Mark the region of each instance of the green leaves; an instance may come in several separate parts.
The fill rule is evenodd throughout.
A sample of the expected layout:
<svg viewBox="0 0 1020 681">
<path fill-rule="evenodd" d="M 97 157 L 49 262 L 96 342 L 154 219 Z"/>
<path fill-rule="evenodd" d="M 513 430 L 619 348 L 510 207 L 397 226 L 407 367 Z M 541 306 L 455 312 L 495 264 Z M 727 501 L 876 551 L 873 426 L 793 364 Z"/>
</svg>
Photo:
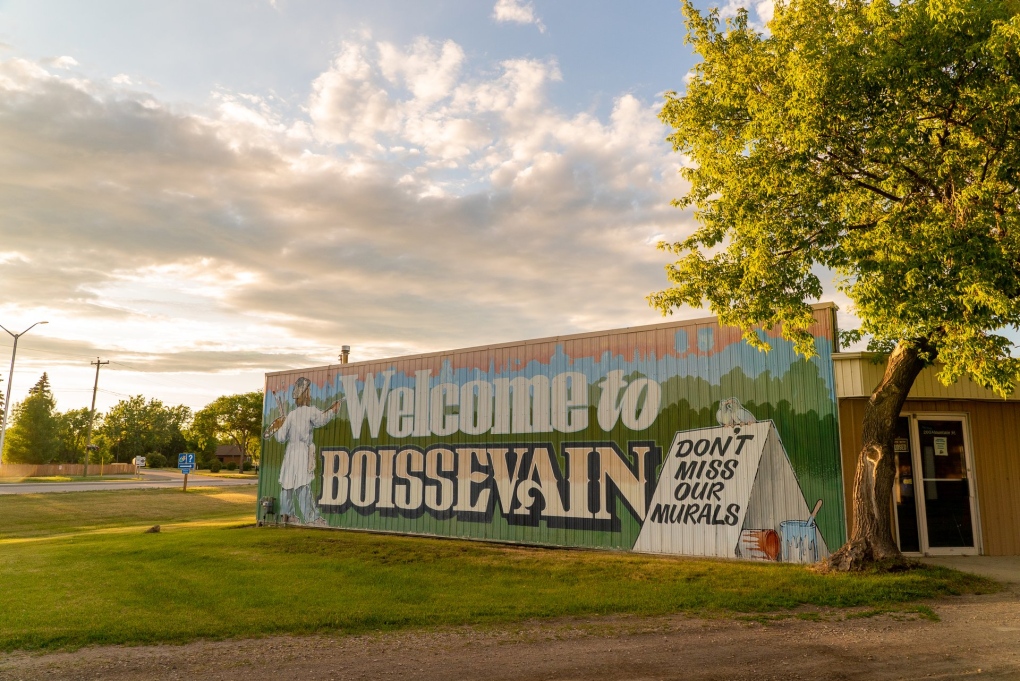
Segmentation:
<svg viewBox="0 0 1020 681">
<path fill-rule="evenodd" d="M 136 456 L 143 456 L 155 451 L 171 458 L 186 449 L 186 443 L 182 431 L 191 419 L 191 409 L 182 405 L 174 407 L 165 406 L 160 400 L 150 399 L 147 403 L 141 394 L 117 403 L 104 417 L 101 432 L 105 437 L 117 461 L 128 462 Z"/>
<path fill-rule="evenodd" d="M 258 443 L 262 425 L 263 391 L 254 391 L 249 393 L 221 396 L 195 414 L 195 427 L 205 424 L 205 430 L 216 438 L 231 442 L 241 448 L 247 458 L 257 461 L 259 450 Z"/>
<path fill-rule="evenodd" d="M 30 390 L 27 399 L 13 407 L 13 422 L 6 435 L 3 460 L 13 463 L 38 464 L 48 464 L 56 458 L 60 450 L 59 429 L 58 419 L 55 413 L 55 401 L 50 389 L 48 377 L 45 372 L 39 380 Z"/>
<path fill-rule="evenodd" d="M 90 408 L 83 407 L 57 414 L 60 449 L 59 460 L 71 463 L 84 462 L 91 414 Z M 93 426 L 97 431 L 101 425 L 102 415 L 97 414 Z"/>
<path fill-rule="evenodd" d="M 701 227 L 686 241 L 659 246 L 679 258 L 666 268 L 671 287 L 648 297 L 664 313 L 680 305 L 707 306 L 725 323 L 740 325 L 751 341 L 753 327 L 783 324 L 784 333 L 806 356 L 814 352 L 805 332 L 810 319 L 808 302 L 823 295 L 821 276 L 835 274 L 838 288 L 851 298 L 863 332 L 881 347 L 905 338 L 923 340 L 946 365 L 945 379 L 967 373 L 986 386 L 1008 393 L 1020 369 L 1001 330 L 1020 325 L 1020 78 L 1020 21 L 1017 2 L 1002 0 L 844 0 L 798 0 L 777 4 L 767 36 L 749 27 L 745 13 L 721 23 L 717 12 L 702 14 L 684 0 L 689 42 L 702 58 L 683 95 L 669 92 L 659 117 L 675 130 L 669 140 L 690 162 L 681 172 L 691 187 L 677 205 L 693 208 Z"/>
</svg>

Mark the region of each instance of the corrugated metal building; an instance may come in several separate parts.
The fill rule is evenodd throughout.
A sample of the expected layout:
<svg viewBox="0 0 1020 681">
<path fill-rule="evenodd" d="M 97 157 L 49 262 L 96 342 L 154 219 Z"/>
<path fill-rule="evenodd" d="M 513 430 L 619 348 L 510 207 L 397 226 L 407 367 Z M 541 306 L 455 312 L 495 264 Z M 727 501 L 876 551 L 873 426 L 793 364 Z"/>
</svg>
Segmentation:
<svg viewBox="0 0 1020 681">
<path fill-rule="evenodd" d="M 738 330 L 719 326 L 714 318 L 526 341 L 414 356 L 268 374 L 259 496 L 273 501 L 260 508 L 260 520 L 502 541 L 801 562 L 818 560 L 846 539 L 833 367 L 834 307 L 825 304 L 815 309 L 816 358 L 804 359 L 774 331 L 759 332 L 773 350 L 765 354 L 746 344 Z"/>
<path fill-rule="evenodd" d="M 542 544 L 798 562 L 818 561 L 845 541 L 864 407 L 885 368 L 870 354 L 836 352 L 835 306 L 823 303 L 814 308 L 817 356 L 807 361 L 774 331 L 758 333 L 772 348 L 767 354 L 751 348 L 734 328 L 720 327 L 714 318 L 678 322 L 267 374 L 259 521 Z M 966 380 L 947 388 L 927 369 L 917 379 L 899 424 L 894 518 L 896 538 L 907 554 L 972 553 L 1020 556 L 1020 394 L 1005 401 Z"/>
</svg>

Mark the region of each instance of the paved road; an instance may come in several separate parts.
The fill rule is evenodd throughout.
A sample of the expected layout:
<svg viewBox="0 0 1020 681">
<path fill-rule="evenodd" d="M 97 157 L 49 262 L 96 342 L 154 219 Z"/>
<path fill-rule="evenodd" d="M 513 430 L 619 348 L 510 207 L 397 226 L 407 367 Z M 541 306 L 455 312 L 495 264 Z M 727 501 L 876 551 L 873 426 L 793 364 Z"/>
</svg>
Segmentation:
<svg viewBox="0 0 1020 681">
<path fill-rule="evenodd" d="M 178 472 L 170 470 L 151 471 L 143 471 L 142 479 L 124 479 L 104 481 L 45 483 L 10 483 L 0 484 L 0 495 L 66 492 L 129 489 L 167 488 L 182 487 L 184 477 Z M 219 487 L 249 485 L 255 483 L 255 478 L 247 479 L 236 479 L 209 477 L 198 474 L 191 474 L 188 481 L 188 486 Z"/>
</svg>

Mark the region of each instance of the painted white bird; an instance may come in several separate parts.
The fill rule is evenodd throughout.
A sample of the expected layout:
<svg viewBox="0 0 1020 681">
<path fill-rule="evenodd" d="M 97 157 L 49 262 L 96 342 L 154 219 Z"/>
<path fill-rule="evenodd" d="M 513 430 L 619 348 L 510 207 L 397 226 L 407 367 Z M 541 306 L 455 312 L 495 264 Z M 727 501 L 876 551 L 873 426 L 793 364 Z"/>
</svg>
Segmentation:
<svg viewBox="0 0 1020 681">
<path fill-rule="evenodd" d="M 756 417 L 746 409 L 742 407 L 737 398 L 732 397 L 721 401 L 720 402 L 716 415 L 718 423 L 723 426 L 735 426 L 757 422 Z"/>
</svg>

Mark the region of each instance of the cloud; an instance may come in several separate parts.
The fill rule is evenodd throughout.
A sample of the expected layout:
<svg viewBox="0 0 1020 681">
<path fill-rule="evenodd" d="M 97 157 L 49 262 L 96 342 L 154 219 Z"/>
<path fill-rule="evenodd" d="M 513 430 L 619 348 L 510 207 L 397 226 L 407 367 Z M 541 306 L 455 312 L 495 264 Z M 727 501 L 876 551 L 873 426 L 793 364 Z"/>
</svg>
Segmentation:
<svg viewBox="0 0 1020 681">
<path fill-rule="evenodd" d="M 45 337 L 70 359 L 25 356 L 27 362 L 74 362 L 99 354 L 148 372 L 255 371 L 334 362 L 340 344 L 353 344 L 358 360 L 651 322 L 658 318 L 642 298 L 664 285 L 663 256 L 649 244 L 659 237 L 678 238 L 691 229 L 690 219 L 667 204 L 683 190 L 654 104 L 621 94 L 606 118 L 554 107 L 548 92 L 564 78 L 553 60 L 528 59 L 472 64 L 459 44 L 422 38 L 401 46 L 362 36 L 345 42 L 308 88 L 307 107 L 296 114 L 271 95 L 218 91 L 203 112 L 124 88 L 118 79 L 81 81 L 25 60 L 0 60 L 0 280 L 3 284 L 0 318 L 11 321 L 49 319 Z"/>
<path fill-rule="evenodd" d="M 47 66 L 52 68 L 64 70 L 70 69 L 74 67 L 79 66 L 79 62 L 74 58 L 70 56 L 59 56 L 61 57 L 50 58 L 42 60 L 42 63 Z"/>
<path fill-rule="evenodd" d="M 522 24 L 535 24 L 543 34 L 546 30 L 544 25 L 535 14 L 534 6 L 532 2 L 523 2 L 520 0 L 497 0 L 493 10 L 493 18 L 498 22 L 510 22 Z"/>
<path fill-rule="evenodd" d="M 773 20 L 774 13 L 774 0 L 760 0 L 755 2 L 754 3 L 754 8 L 759 20 L 762 24 L 766 24 Z"/>
<path fill-rule="evenodd" d="M 774 0 L 728 0 L 720 9 L 720 15 L 725 18 L 734 17 L 740 9 L 747 9 L 750 15 L 750 26 L 760 32 L 767 32 L 767 25 L 774 17 Z"/>
</svg>

